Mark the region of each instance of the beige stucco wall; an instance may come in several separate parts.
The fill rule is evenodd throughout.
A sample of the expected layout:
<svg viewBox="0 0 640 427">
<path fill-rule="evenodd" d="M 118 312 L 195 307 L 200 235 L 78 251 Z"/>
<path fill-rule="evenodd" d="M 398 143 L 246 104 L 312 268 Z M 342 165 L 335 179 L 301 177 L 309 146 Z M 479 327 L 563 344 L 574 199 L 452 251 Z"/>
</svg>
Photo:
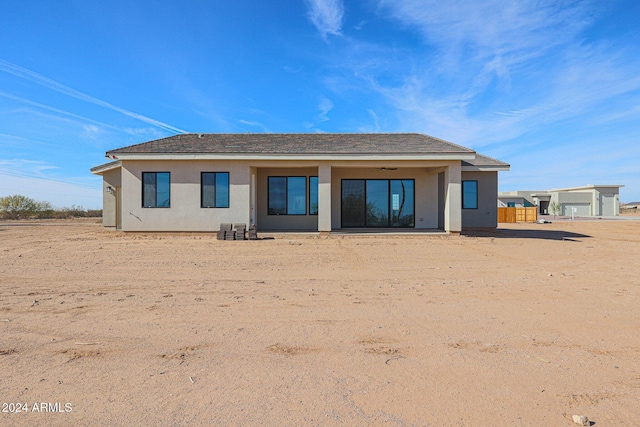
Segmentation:
<svg viewBox="0 0 640 427">
<path fill-rule="evenodd" d="M 248 225 L 250 221 L 250 165 L 244 162 L 187 160 L 189 161 L 123 161 L 122 172 L 122 188 L 126 189 L 122 194 L 122 229 L 129 231 L 217 231 L 220 227 L 220 223 L 244 223 Z M 171 208 L 142 208 L 142 172 L 170 172 Z M 201 172 L 229 172 L 230 188 L 229 208 L 201 208 Z"/>
<path fill-rule="evenodd" d="M 102 222 L 104 227 L 116 227 L 116 223 L 117 213 L 116 214 L 117 205 L 116 201 L 117 195 L 117 191 L 119 191 L 121 186 L 121 168 L 117 168 L 105 172 L 103 175 L 103 207 Z M 106 191 L 109 186 L 112 190 L 110 192 Z"/>
<path fill-rule="evenodd" d="M 602 188 L 598 193 L 597 198 L 598 196 L 597 204 L 599 208 L 599 215 L 608 216 L 618 216 L 620 213 L 620 209 L 619 192 L 618 188 L 612 189 Z"/>
<path fill-rule="evenodd" d="M 121 188 L 120 194 L 121 228 L 127 231 L 217 231 L 222 223 L 256 223 L 259 230 L 315 230 L 341 229 L 341 179 L 415 179 L 415 229 L 436 229 L 444 224 L 446 230 L 456 232 L 462 229 L 460 182 L 462 174 L 459 161 L 386 161 L 319 161 L 179 160 L 129 160 L 122 162 L 122 168 L 103 173 L 105 185 Z M 323 176 L 319 191 L 320 203 L 320 215 L 282 216 L 267 215 L 267 176 Z M 201 172 L 229 172 L 230 184 L 230 208 L 200 208 Z M 170 172 L 171 206 L 167 208 L 142 208 L 142 172 Z M 466 171 L 464 177 L 478 175 L 480 207 L 491 203 L 494 213 L 493 220 L 497 219 L 497 173 L 479 172 L 469 176 Z M 105 225 L 115 226 L 116 217 L 115 213 L 116 197 L 105 192 Z M 479 223 L 489 226 L 489 221 Z M 479 226 L 476 218 L 473 226 Z M 439 186 L 439 177 L 444 180 Z"/>
<path fill-rule="evenodd" d="M 257 227 L 261 230 L 285 230 L 318 231 L 318 215 L 309 215 L 309 176 L 318 176 L 318 167 L 308 167 L 286 168 L 257 168 Z M 307 178 L 307 211 L 306 215 L 268 215 L 268 176 L 283 176 L 287 177 L 298 176 L 303 176 Z"/>
<path fill-rule="evenodd" d="M 332 198 L 331 202 L 332 210 L 332 229 L 341 229 L 341 179 L 415 179 L 415 229 L 438 229 L 438 179 L 437 170 L 413 167 L 400 167 L 396 170 L 382 170 L 378 167 L 332 167 L 331 174 Z"/>
<path fill-rule="evenodd" d="M 460 162 L 451 162 L 444 171 L 444 229 L 450 232 L 459 233 L 462 229 L 461 198 L 461 166 Z"/>
<path fill-rule="evenodd" d="M 462 171 L 462 180 L 478 180 L 478 209 L 462 209 L 462 229 L 477 228 L 497 228 L 498 190 L 498 172 L 468 172 Z"/>
<path fill-rule="evenodd" d="M 619 187 L 596 186 L 592 188 L 583 188 L 564 190 L 560 190 L 554 193 L 553 199 L 563 205 L 580 204 L 589 204 L 588 215 L 597 216 L 605 215 L 610 216 L 614 216 L 619 215 Z"/>
</svg>

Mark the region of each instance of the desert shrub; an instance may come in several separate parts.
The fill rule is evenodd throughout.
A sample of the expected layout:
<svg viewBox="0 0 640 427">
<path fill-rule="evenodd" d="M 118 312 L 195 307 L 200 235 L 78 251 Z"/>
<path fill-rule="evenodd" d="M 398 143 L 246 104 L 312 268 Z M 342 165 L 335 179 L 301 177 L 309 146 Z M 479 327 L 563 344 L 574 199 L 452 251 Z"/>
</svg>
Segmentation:
<svg viewBox="0 0 640 427">
<path fill-rule="evenodd" d="M 69 207 L 54 209 L 50 203 L 46 201 L 39 201 L 20 195 L 13 195 L 0 198 L 0 219 L 66 219 L 82 217 L 102 217 L 102 210 L 94 209 L 87 210 L 80 206 L 73 205 Z"/>
<path fill-rule="evenodd" d="M 29 218 L 45 212 L 53 210 L 51 204 L 45 201 L 37 201 L 28 197 L 20 195 L 13 195 L 0 198 L 0 213 L 4 219 L 10 219 Z"/>
<path fill-rule="evenodd" d="M 562 205 L 559 203 L 555 201 L 554 201 L 550 203 L 549 208 L 550 212 L 555 216 L 560 214 L 562 211 Z"/>
</svg>

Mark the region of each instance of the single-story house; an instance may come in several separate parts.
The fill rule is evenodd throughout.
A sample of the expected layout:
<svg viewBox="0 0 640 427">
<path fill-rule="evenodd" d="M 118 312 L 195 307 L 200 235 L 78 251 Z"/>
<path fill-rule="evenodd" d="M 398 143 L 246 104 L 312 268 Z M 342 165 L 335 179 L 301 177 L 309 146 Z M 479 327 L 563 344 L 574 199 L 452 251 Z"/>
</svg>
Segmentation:
<svg viewBox="0 0 640 427">
<path fill-rule="evenodd" d="M 103 176 L 103 225 L 126 231 L 217 231 L 222 223 L 253 223 L 261 231 L 318 231 L 322 233 L 348 229 L 393 229 L 442 230 L 455 234 L 466 228 L 496 228 L 497 221 L 498 171 L 509 171 L 509 164 L 478 154 L 474 150 L 423 134 L 182 134 L 108 151 L 106 155 L 112 162 L 91 168 L 91 173 Z"/>
<path fill-rule="evenodd" d="M 538 214 L 545 215 L 553 214 L 551 207 L 555 203 L 559 208 L 558 215 L 567 216 L 610 216 L 618 216 L 620 212 L 619 189 L 625 185 L 590 185 L 585 186 L 539 191 L 522 191 L 500 192 L 498 198 L 498 207 L 507 207 L 538 206 Z"/>
</svg>

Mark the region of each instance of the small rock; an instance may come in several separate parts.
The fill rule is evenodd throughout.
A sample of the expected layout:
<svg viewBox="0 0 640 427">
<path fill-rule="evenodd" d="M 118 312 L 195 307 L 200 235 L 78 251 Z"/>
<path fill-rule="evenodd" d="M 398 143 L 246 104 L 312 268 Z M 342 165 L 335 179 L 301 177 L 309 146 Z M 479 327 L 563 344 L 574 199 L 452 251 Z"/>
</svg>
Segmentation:
<svg viewBox="0 0 640 427">
<path fill-rule="evenodd" d="M 552 277 L 553 275 L 554 274 L 550 273 L 549 272 L 548 277 Z"/>
<path fill-rule="evenodd" d="M 573 415 L 572 420 L 573 418 L 573 422 L 579 425 L 584 426 L 590 426 L 590 422 L 586 416 L 582 415 Z"/>
</svg>

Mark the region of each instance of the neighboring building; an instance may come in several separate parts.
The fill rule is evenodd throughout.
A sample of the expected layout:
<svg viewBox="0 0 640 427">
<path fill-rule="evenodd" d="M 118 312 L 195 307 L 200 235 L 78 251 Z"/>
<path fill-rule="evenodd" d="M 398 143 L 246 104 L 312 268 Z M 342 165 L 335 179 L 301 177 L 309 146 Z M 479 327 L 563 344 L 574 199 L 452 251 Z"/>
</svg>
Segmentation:
<svg viewBox="0 0 640 427">
<path fill-rule="evenodd" d="M 588 185 L 586 186 L 541 191 L 523 191 L 503 192 L 499 193 L 498 207 L 505 207 L 538 206 L 538 213 L 544 215 L 552 214 L 550 206 L 554 202 L 559 204 L 560 208 L 559 215 L 568 216 L 618 216 L 620 212 L 619 189 L 624 185 Z"/>
<path fill-rule="evenodd" d="M 478 154 L 470 149 L 422 134 L 182 134 L 109 151 L 105 155 L 116 161 L 92 168 L 90 172 L 103 176 L 103 225 L 127 231 L 217 231 L 222 223 L 238 223 L 255 224 L 259 230 L 308 231 L 327 232 L 344 229 L 439 229 L 455 234 L 466 228 L 495 228 L 497 224 L 498 171 L 509 171 L 509 164 Z"/>
</svg>

